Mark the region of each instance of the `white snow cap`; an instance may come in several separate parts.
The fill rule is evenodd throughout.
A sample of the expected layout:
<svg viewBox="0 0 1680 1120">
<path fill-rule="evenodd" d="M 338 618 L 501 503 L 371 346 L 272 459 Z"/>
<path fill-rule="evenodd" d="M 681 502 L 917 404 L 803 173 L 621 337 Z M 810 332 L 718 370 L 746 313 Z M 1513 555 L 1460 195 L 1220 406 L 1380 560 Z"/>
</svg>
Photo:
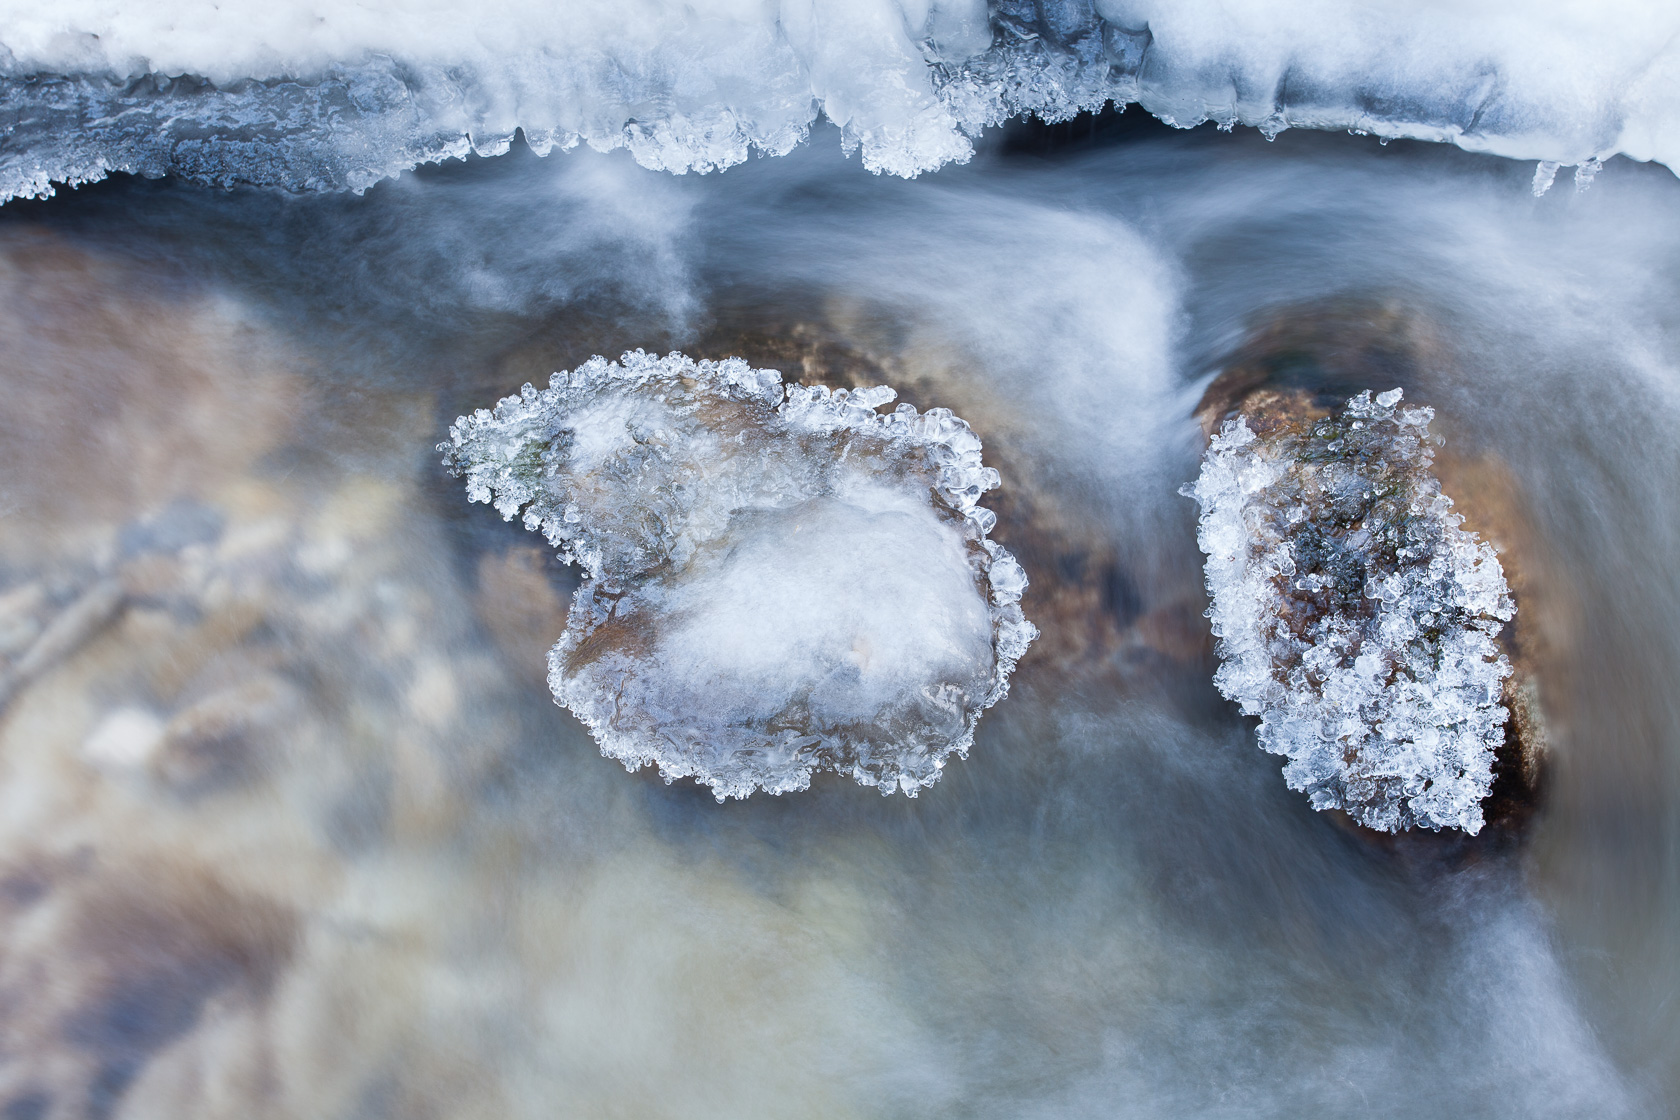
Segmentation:
<svg viewBox="0 0 1680 1120">
<path fill-rule="evenodd" d="M 1136 102 L 1168 123 L 1327 128 L 1454 142 L 1473 150 L 1581 167 L 1618 153 L 1675 166 L 1680 157 L 1680 5 L 1650 0 L 1066 0 L 495 0 L 469 5 L 437 0 L 155 0 L 119 5 L 100 0 L 0 0 L 0 201 L 122 171 L 314 189 L 360 189 L 420 162 L 505 150 L 519 129 L 539 152 L 579 145 L 628 149 L 644 166 L 681 172 L 729 167 L 755 151 L 787 153 L 824 114 L 872 171 L 911 176 L 969 157 L 979 130 L 1022 112 L 1055 122 L 1107 104 Z"/>
<path fill-rule="evenodd" d="M 1290 760 L 1283 769 L 1289 788 L 1308 792 L 1315 809 L 1341 808 L 1366 827 L 1392 832 L 1416 826 L 1478 832 L 1508 714 L 1499 697 L 1512 666 L 1496 644 L 1500 629 L 1516 613 L 1494 548 L 1466 530 L 1430 472 L 1429 407 L 1400 408 L 1401 390 L 1356 396 L 1339 416 L 1260 439 L 1240 416 L 1225 423 L 1209 449 L 1199 479 L 1184 491 L 1201 505 L 1199 531 L 1221 666 L 1214 679 L 1223 694 L 1260 719 L 1259 745 Z"/>
<path fill-rule="evenodd" d="M 1016 662 L 1037 633 L 1018 607 L 1026 576 L 1007 551 L 986 537 L 996 518 L 976 501 L 999 481 L 969 426 L 945 409 L 877 411 L 897 395 L 885 386 L 853 391 L 783 384 L 779 373 L 735 360 L 697 362 L 676 353 L 660 359 L 637 350 L 613 364 L 600 357 L 456 422 L 443 449 L 447 466 L 465 477 L 469 495 L 538 530 L 586 573 L 563 636 L 549 655 L 551 689 L 593 732 L 603 751 L 634 769 L 653 762 L 667 781 L 691 775 L 724 798 L 805 789 L 815 769 L 834 769 L 867 785 L 914 794 L 937 779 L 950 755 L 966 756 L 980 713 L 1003 696 Z"/>
</svg>

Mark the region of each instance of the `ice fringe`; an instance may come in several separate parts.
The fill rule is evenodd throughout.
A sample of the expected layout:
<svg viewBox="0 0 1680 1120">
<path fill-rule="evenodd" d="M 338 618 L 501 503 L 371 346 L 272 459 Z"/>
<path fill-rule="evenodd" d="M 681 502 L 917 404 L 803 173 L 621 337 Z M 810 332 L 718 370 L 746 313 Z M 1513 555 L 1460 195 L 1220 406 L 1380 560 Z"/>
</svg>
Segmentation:
<svg viewBox="0 0 1680 1120">
<path fill-rule="evenodd" d="M 1680 163 L 1680 12 L 1671 5 L 1615 0 L 1591 20 L 1575 5 L 1493 3 L 1462 11 L 1395 4 L 1326 5 L 1315 0 L 814 0 L 794 4 L 656 0 L 630 7 L 593 0 L 562 4 L 499 0 L 484 9 L 393 0 L 334 6 L 303 0 L 170 0 L 138 4 L 0 2 L 0 202 L 121 172 L 313 190 L 360 190 L 419 163 L 506 151 L 520 131 L 534 149 L 627 148 L 644 166 L 678 172 L 728 168 L 756 152 L 783 155 L 802 141 L 820 115 L 840 126 L 843 145 L 874 171 L 910 177 L 969 157 L 983 129 L 1023 113 L 1054 123 L 1103 106 L 1136 104 L 1173 126 L 1250 124 L 1270 137 L 1291 127 L 1451 142 L 1475 151 L 1582 167 L 1615 154 Z"/>
<path fill-rule="evenodd" d="M 1010 672 L 1037 632 L 1018 606 L 1027 578 L 1014 558 L 987 536 L 996 519 L 977 499 L 1000 482 L 968 425 L 945 409 L 877 411 L 897 395 L 885 386 L 852 391 L 792 385 L 737 358 L 697 362 L 675 352 L 661 359 L 636 350 L 614 363 L 599 357 L 455 422 L 442 450 L 449 470 L 465 477 L 468 496 L 542 534 L 587 576 L 574 599 L 565 634 L 549 654 L 550 684 L 557 699 L 589 726 L 604 753 L 632 769 L 654 763 L 667 781 L 691 775 L 724 798 L 805 789 L 816 769 L 833 769 L 867 785 L 914 794 L 937 779 L 950 754 L 966 757 L 979 715 L 1006 694 Z"/>
<path fill-rule="evenodd" d="M 1508 714 L 1499 697 L 1512 668 L 1495 639 L 1515 611 L 1495 550 L 1465 529 L 1432 474 L 1428 408 L 1401 408 L 1399 388 L 1375 397 L 1367 391 L 1349 402 L 1341 415 L 1260 438 L 1237 416 L 1215 436 L 1198 480 L 1184 491 L 1202 506 L 1197 539 L 1205 555 L 1211 619 L 1222 663 L 1214 679 L 1223 694 L 1260 719 L 1259 742 L 1265 750 L 1288 757 L 1283 773 L 1290 788 L 1308 792 L 1316 809 L 1341 808 L 1366 827 L 1392 832 L 1415 826 L 1477 833 Z"/>
</svg>

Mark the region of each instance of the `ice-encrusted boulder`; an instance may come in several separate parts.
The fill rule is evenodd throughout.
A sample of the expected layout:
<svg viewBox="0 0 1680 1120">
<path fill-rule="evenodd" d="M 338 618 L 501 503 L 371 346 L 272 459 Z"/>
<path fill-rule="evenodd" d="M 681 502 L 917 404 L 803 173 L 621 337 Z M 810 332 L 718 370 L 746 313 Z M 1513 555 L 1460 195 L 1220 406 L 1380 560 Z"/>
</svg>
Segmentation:
<svg viewBox="0 0 1680 1120">
<path fill-rule="evenodd" d="M 605 753 L 633 769 L 653 762 L 668 781 L 692 775 L 720 799 L 806 788 L 815 769 L 833 769 L 867 785 L 912 794 L 936 780 L 950 755 L 966 756 L 980 714 L 1005 694 L 1010 671 L 1037 633 L 1018 606 L 1027 578 L 1015 559 L 987 536 L 996 519 L 977 499 L 1000 482 L 968 425 L 945 409 L 878 411 L 897 395 L 885 386 L 852 391 L 792 385 L 739 359 L 696 362 L 676 352 L 662 359 L 637 350 L 612 363 L 600 357 L 454 423 L 444 465 L 466 479 L 468 494 L 542 534 L 587 575 L 573 602 L 565 633 L 549 654 L 549 681 L 556 698 L 588 725 Z"/>
<path fill-rule="evenodd" d="M 1403 406 L 1397 390 L 1356 395 L 1337 415 L 1269 416 L 1259 435 L 1240 414 L 1226 420 L 1212 440 L 1201 474 L 1185 492 L 1201 505 L 1198 541 L 1205 555 L 1212 623 L 1222 664 L 1214 679 L 1223 694 L 1260 719 L 1259 745 L 1289 759 L 1283 772 L 1290 787 L 1308 792 L 1315 809 L 1342 809 L 1363 826 L 1391 832 L 1414 827 L 1479 831 L 1509 713 L 1500 696 L 1513 667 L 1499 645 L 1500 631 L 1516 612 L 1495 549 L 1466 530 L 1434 477 L 1429 408 Z"/>
</svg>

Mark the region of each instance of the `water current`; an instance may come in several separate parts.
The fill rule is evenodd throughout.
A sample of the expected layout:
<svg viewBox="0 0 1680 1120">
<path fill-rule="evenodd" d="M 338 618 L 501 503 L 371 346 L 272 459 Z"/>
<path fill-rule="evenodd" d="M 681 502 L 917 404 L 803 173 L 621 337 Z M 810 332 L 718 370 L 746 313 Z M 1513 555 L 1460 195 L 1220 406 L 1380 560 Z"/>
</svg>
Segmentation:
<svg viewBox="0 0 1680 1120">
<path fill-rule="evenodd" d="M 352 195 L 300 195 L 121 177 L 0 209 L 0 653 L 0 1114 L 10 1120 L 98 1117 L 1657 1117 L 1680 1097 L 1680 504 L 1680 182 L 1663 166 L 1611 159 L 1587 189 L 1532 194 L 1533 166 L 1422 143 L 1328 134 L 1174 131 L 1132 112 L 989 134 L 973 161 L 907 180 L 870 175 L 823 124 L 809 145 L 708 176 L 671 176 L 614 153 L 509 154 L 423 168 Z M 913 801 L 818 772 L 807 791 L 719 803 L 697 784 L 624 771 L 548 693 L 545 662 L 579 578 L 538 538 L 466 499 L 433 450 L 455 418 L 559 371 L 634 348 L 748 362 L 831 388 L 888 383 L 916 407 L 948 406 L 974 426 L 1003 477 L 993 534 L 1032 576 L 1022 607 L 1042 632 L 968 752 Z M 1261 351 L 1278 377 L 1341 394 L 1396 388 L 1434 409 L 1447 491 L 1472 506 L 1479 485 L 1527 617 L 1552 752 L 1533 819 L 1474 839 L 1370 833 L 1311 807 L 1216 688 L 1194 502 L 1178 494 L 1201 464 L 1197 403 L 1218 371 Z"/>
</svg>

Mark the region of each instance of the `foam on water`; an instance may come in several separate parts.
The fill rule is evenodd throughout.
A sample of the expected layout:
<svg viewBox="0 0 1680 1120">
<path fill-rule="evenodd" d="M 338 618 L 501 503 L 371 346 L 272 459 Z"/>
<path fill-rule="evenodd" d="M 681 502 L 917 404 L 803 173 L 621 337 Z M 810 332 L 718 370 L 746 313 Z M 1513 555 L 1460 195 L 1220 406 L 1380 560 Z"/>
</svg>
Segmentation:
<svg viewBox="0 0 1680 1120">
<path fill-rule="evenodd" d="M 586 573 L 563 636 L 548 658 L 554 696 L 588 725 L 605 753 L 634 769 L 652 762 L 668 780 L 693 775 L 723 798 L 806 788 L 815 769 L 834 769 L 867 785 L 914 794 L 937 779 L 951 753 L 966 757 L 980 713 L 1004 695 L 1011 670 L 1036 633 L 1018 606 L 1027 579 L 1014 558 L 986 536 L 996 518 L 976 501 L 1000 479 L 981 462 L 979 438 L 945 409 L 876 411 L 897 395 L 886 386 L 854 391 L 783 385 L 779 374 L 735 359 L 712 362 L 631 352 L 616 364 L 600 358 L 455 423 L 444 462 L 466 478 L 468 494 L 544 535 Z"/>
<path fill-rule="evenodd" d="M 1466 531 L 1429 471 L 1433 458 L 1428 436 L 1431 408 L 1400 408 L 1401 390 L 1356 396 L 1340 416 L 1261 438 L 1237 416 L 1214 438 L 1199 479 L 1185 491 L 1203 507 L 1197 537 L 1205 555 L 1212 621 L 1222 665 L 1214 678 L 1222 693 L 1259 718 L 1261 747 L 1290 759 L 1283 772 L 1290 788 L 1308 792 L 1315 809 L 1344 809 L 1361 824 L 1380 830 L 1460 828 L 1474 835 L 1483 825 L 1481 802 L 1492 786 L 1492 763 L 1509 714 L 1498 698 L 1512 665 L 1497 647 L 1497 634 L 1515 612 L 1493 547 Z"/>
<path fill-rule="evenodd" d="M 174 0 L 119 7 L 83 0 L 47 5 L 0 1 L 0 121 L 9 140 L 0 156 L 0 199 L 39 194 L 120 171 L 311 189 L 360 189 L 421 162 L 506 151 L 518 130 L 540 154 L 557 147 L 627 148 L 645 167 L 706 171 L 793 149 L 820 115 L 835 122 L 869 169 L 909 177 L 970 156 L 981 130 L 1022 112 L 1055 122 L 1104 105 L 1137 103 L 1169 124 L 1327 128 L 1443 141 L 1514 157 L 1585 167 L 1617 153 L 1672 164 L 1680 157 L 1680 10 L 1645 0 L 1515 2 L 1495 0 L 1449 8 L 1393 3 L 1118 0 L 821 0 L 797 4 L 724 1 L 542 4 L 519 0 L 467 7 L 403 0 L 351 5 Z"/>
</svg>

